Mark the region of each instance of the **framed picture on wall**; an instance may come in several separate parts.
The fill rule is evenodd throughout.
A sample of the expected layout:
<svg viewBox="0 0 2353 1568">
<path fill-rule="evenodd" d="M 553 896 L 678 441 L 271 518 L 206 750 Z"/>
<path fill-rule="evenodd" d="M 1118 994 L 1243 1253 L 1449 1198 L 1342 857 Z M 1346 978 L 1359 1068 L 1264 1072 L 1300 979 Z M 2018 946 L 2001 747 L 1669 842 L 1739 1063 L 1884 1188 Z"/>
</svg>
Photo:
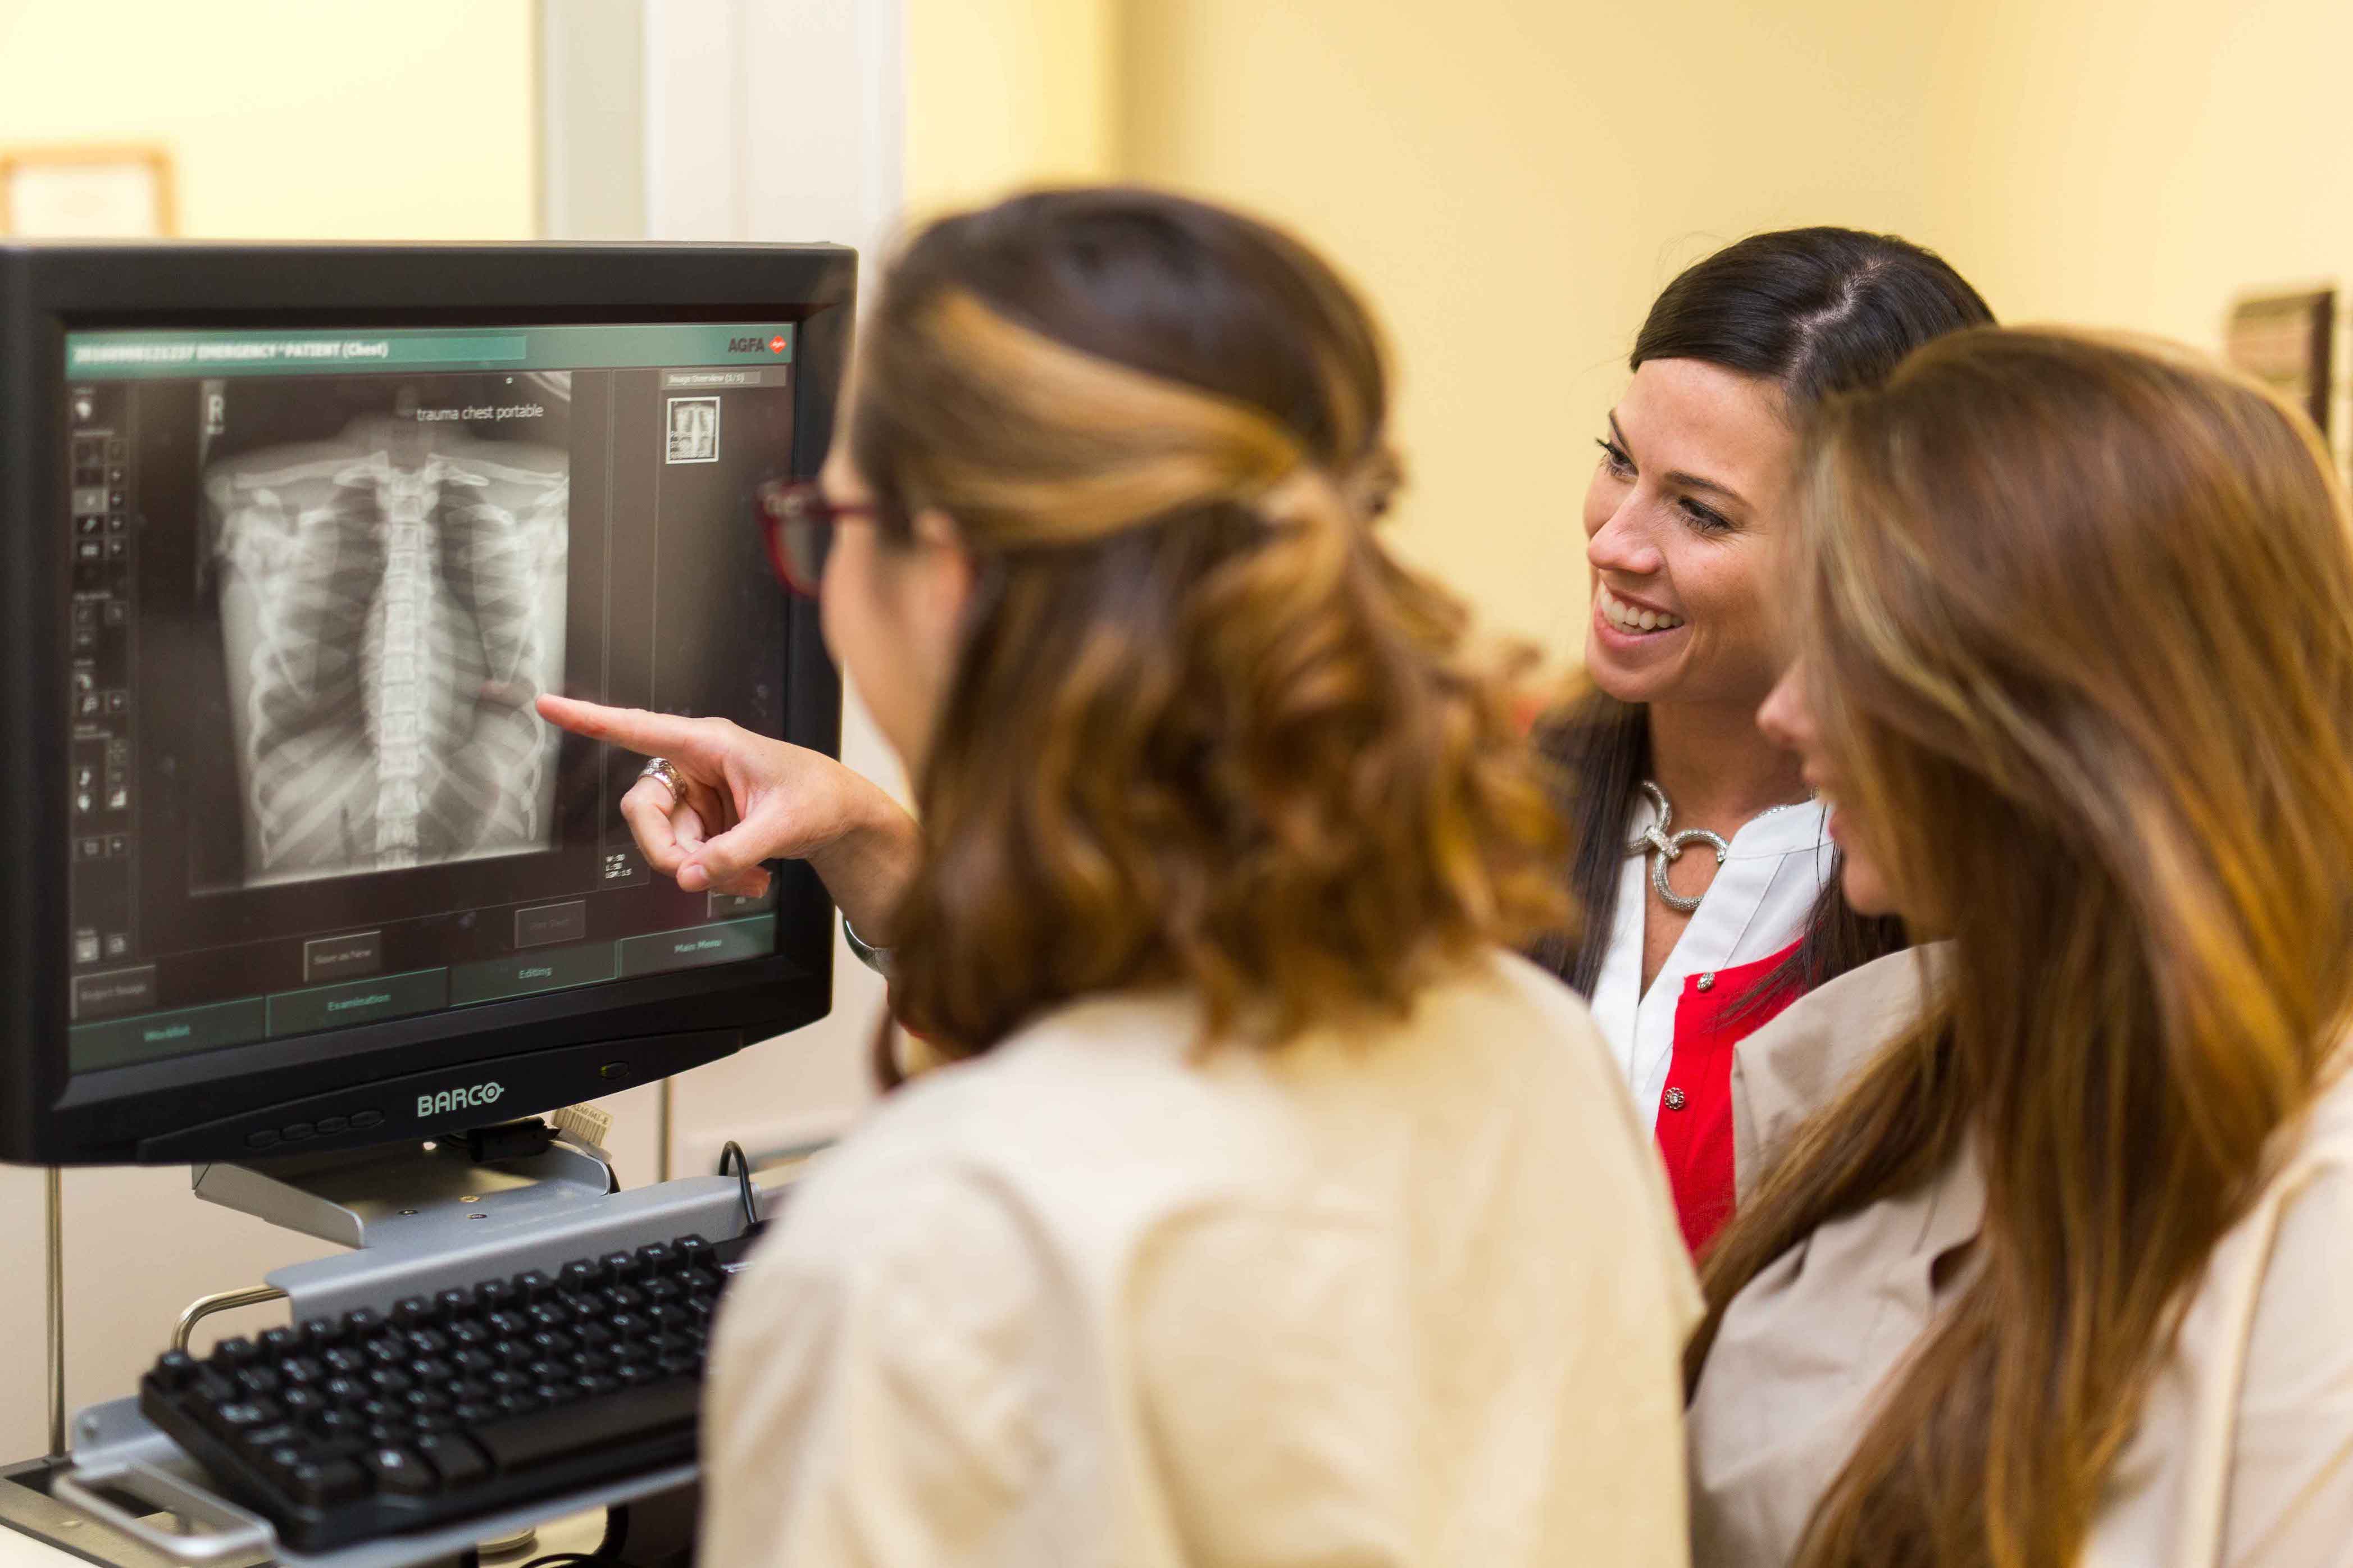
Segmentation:
<svg viewBox="0 0 2353 1568">
<path fill-rule="evenodd" d="M 0 236 L 63 238 L 142 238 L 169 237 L 176 232 L 177 219 L 172 159 L 164 148 L 139 144 L 76 145 L 0 148 Z"/>
<path fill-rule="evenodd" d="M 2232 308 L 2225 332 L 2224 356 L 2232 366 L 2252 374 L 2306 411 L 2324 437 L 2329 436 L 2337 291 L 2331 287 L 2295 292 L 2243 296 Z"/>
</svg>

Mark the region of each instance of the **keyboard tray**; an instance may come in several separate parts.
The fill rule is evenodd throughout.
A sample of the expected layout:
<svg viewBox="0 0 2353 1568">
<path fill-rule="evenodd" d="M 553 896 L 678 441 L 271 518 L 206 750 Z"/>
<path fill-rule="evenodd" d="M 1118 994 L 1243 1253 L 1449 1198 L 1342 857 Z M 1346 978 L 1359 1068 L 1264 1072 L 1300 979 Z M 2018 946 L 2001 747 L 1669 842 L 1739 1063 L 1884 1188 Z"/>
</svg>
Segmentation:
<svg viewBox="0 0 2353 1568">
<path fill-rule="evenodd" d="M 579 1512 L 689 1485 L 700 1475 L 694 1461 L 673 1464 L 411 1533 L 385 1536 L 313 1555 L 284 1551 L 271 1524 L 226 1497 L 200 1464 L 140 1413 L 136 1396 L 86 1408 L 71 1423 L 73 1469 L 58 1477 L 56 1495 L 161 1553 L 185 1563 L 219 1568 L 264 1554 L 291 1568 L 397 1568 L 451 1558 L 475 1543 Z M 716 1241 L 735 1237 L 745 1227 L 738 1185 L 733 1178 L 691 1177 L 627 1191 L 542 1217 L 497 1216 L 463 1229 L 463 1245 L 383 1246 L 290 1266 L 268 1276 L 269 1283 L 288 1292 L 292 1321 L 342 1313 L 364 1305 L 384 1310 L 398 1300 L 499 1275 L 560 1267 L 566 1259 L 631 1247 L 691 1232 Z M 182 1535 L 148 1524 L 100 1493 L 124 1494 L 201 1528 Z"/>
</svg>

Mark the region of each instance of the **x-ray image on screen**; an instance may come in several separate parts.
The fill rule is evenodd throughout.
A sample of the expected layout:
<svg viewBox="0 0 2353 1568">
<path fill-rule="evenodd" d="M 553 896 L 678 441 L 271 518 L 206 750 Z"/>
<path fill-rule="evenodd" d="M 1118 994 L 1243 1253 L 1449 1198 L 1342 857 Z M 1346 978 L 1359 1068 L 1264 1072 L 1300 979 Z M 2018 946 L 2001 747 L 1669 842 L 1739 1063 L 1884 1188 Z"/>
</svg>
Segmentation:
<svg viewBox="0 0 2353 1568">
<path fill-rule="evenodd" d="M 203 475 L 242 816 L 245 886 L 283 883 L 545 850 L 552 841 L 556 737 L 532 710 L 535 696 L 563 681 L 568 542 L 568 374 L 525 377 L 439 377 L 424 386 L 385 376 L 308 383 L 301 412 L 283 406 L 288 385 L 211 382 L 205 394 L 206 456 Z M 323 410 L 343 422 L 325 438 L 266 439 L 271 421 L 315 427 Z"/>
</svg>

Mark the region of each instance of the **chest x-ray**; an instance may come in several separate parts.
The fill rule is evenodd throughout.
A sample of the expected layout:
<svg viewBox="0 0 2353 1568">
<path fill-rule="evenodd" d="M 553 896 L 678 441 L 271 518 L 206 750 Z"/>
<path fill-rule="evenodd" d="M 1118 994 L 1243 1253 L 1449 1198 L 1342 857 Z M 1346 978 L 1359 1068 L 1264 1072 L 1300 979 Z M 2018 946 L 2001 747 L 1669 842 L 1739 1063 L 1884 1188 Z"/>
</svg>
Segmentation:
<svg viewBox="0 0 2353 1568">
<path fill-rule="evenodd" d="M 334 440 L 253 448 L 212 463 L 204 470 L 243 813 L 246 886 L 291 882 L 542 850 L 550 843 L 556 737 L 531 708 L 538 692 L 561 682 L 565 647 L 569 460 L 564 448 L 518 440 L 487 440 L 391 414 L 356 417 Z"/>
</svg>

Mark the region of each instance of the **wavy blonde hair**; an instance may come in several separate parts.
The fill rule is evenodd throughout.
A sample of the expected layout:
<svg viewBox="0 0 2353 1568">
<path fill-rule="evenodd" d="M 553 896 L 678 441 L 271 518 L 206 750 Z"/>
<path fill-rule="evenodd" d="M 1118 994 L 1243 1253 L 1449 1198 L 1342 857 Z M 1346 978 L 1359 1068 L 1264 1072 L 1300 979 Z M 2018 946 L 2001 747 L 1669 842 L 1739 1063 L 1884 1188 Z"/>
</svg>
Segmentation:
<svg viewBox="0 0 2353 1568">
<path fill-rule="evenodd" d="M 1832 401 L 1812 431 L 1806 464 L 1798 626 L 1814 706 L 1870 847 L 1907 912 L 1952 940 L 1947 984 L 1928 1013 L 1807 1129 L 1710 1255 L 1696 1373 L 1726 1303 L 1767 1265 L 1822 1223 L 1917 1185 L 1965 1155 L 1983 1166 L 1988 1199 L 1973 1277 L 1892 1380 L 1797 1556 L 1805 1567 L 2073 1563 L 2206 1258 L 2260 1188 L 2276 1138 L 2314 1100 L 2353 1016 L 2353 557 L 2344 499 L 2316 435 L 2296 411 L 2252 384 L 2167 348 L 2045 331 L 1976 330 L 1918 351 L 1883 391 Z"/>
<path fill-rule="evenodd" d="M 1266 1044 L 1366 1011 L 1400 1013 L 1440 970 L 1490 944 L 1516 944 L 1567 919 L 1553 874 L 1560 830 L 1515 718 L 1510 663 L 1473 656 L 1461 607 L 1388 554 L 1370 528 L 1395 481 L 1379 342 L 1366 312 L 1327 268 L 1295 242 L 1238 216 L 1155 193 L 1045 192 L 931 226 L 897 259 L 865 331 L 850 438 L 891 542 L 925 508 L 950 515 L 980 566 L 957 669 L 916 788 L 928 853 L 899 916 L 894 1004 L 902 1020 L 952 1055 L 985 1050 L 1045 1007 L 1093 992 L 1174 983 L 1198 994 L 1217 1032 L 1240 1027 Z"/>
</svg>

